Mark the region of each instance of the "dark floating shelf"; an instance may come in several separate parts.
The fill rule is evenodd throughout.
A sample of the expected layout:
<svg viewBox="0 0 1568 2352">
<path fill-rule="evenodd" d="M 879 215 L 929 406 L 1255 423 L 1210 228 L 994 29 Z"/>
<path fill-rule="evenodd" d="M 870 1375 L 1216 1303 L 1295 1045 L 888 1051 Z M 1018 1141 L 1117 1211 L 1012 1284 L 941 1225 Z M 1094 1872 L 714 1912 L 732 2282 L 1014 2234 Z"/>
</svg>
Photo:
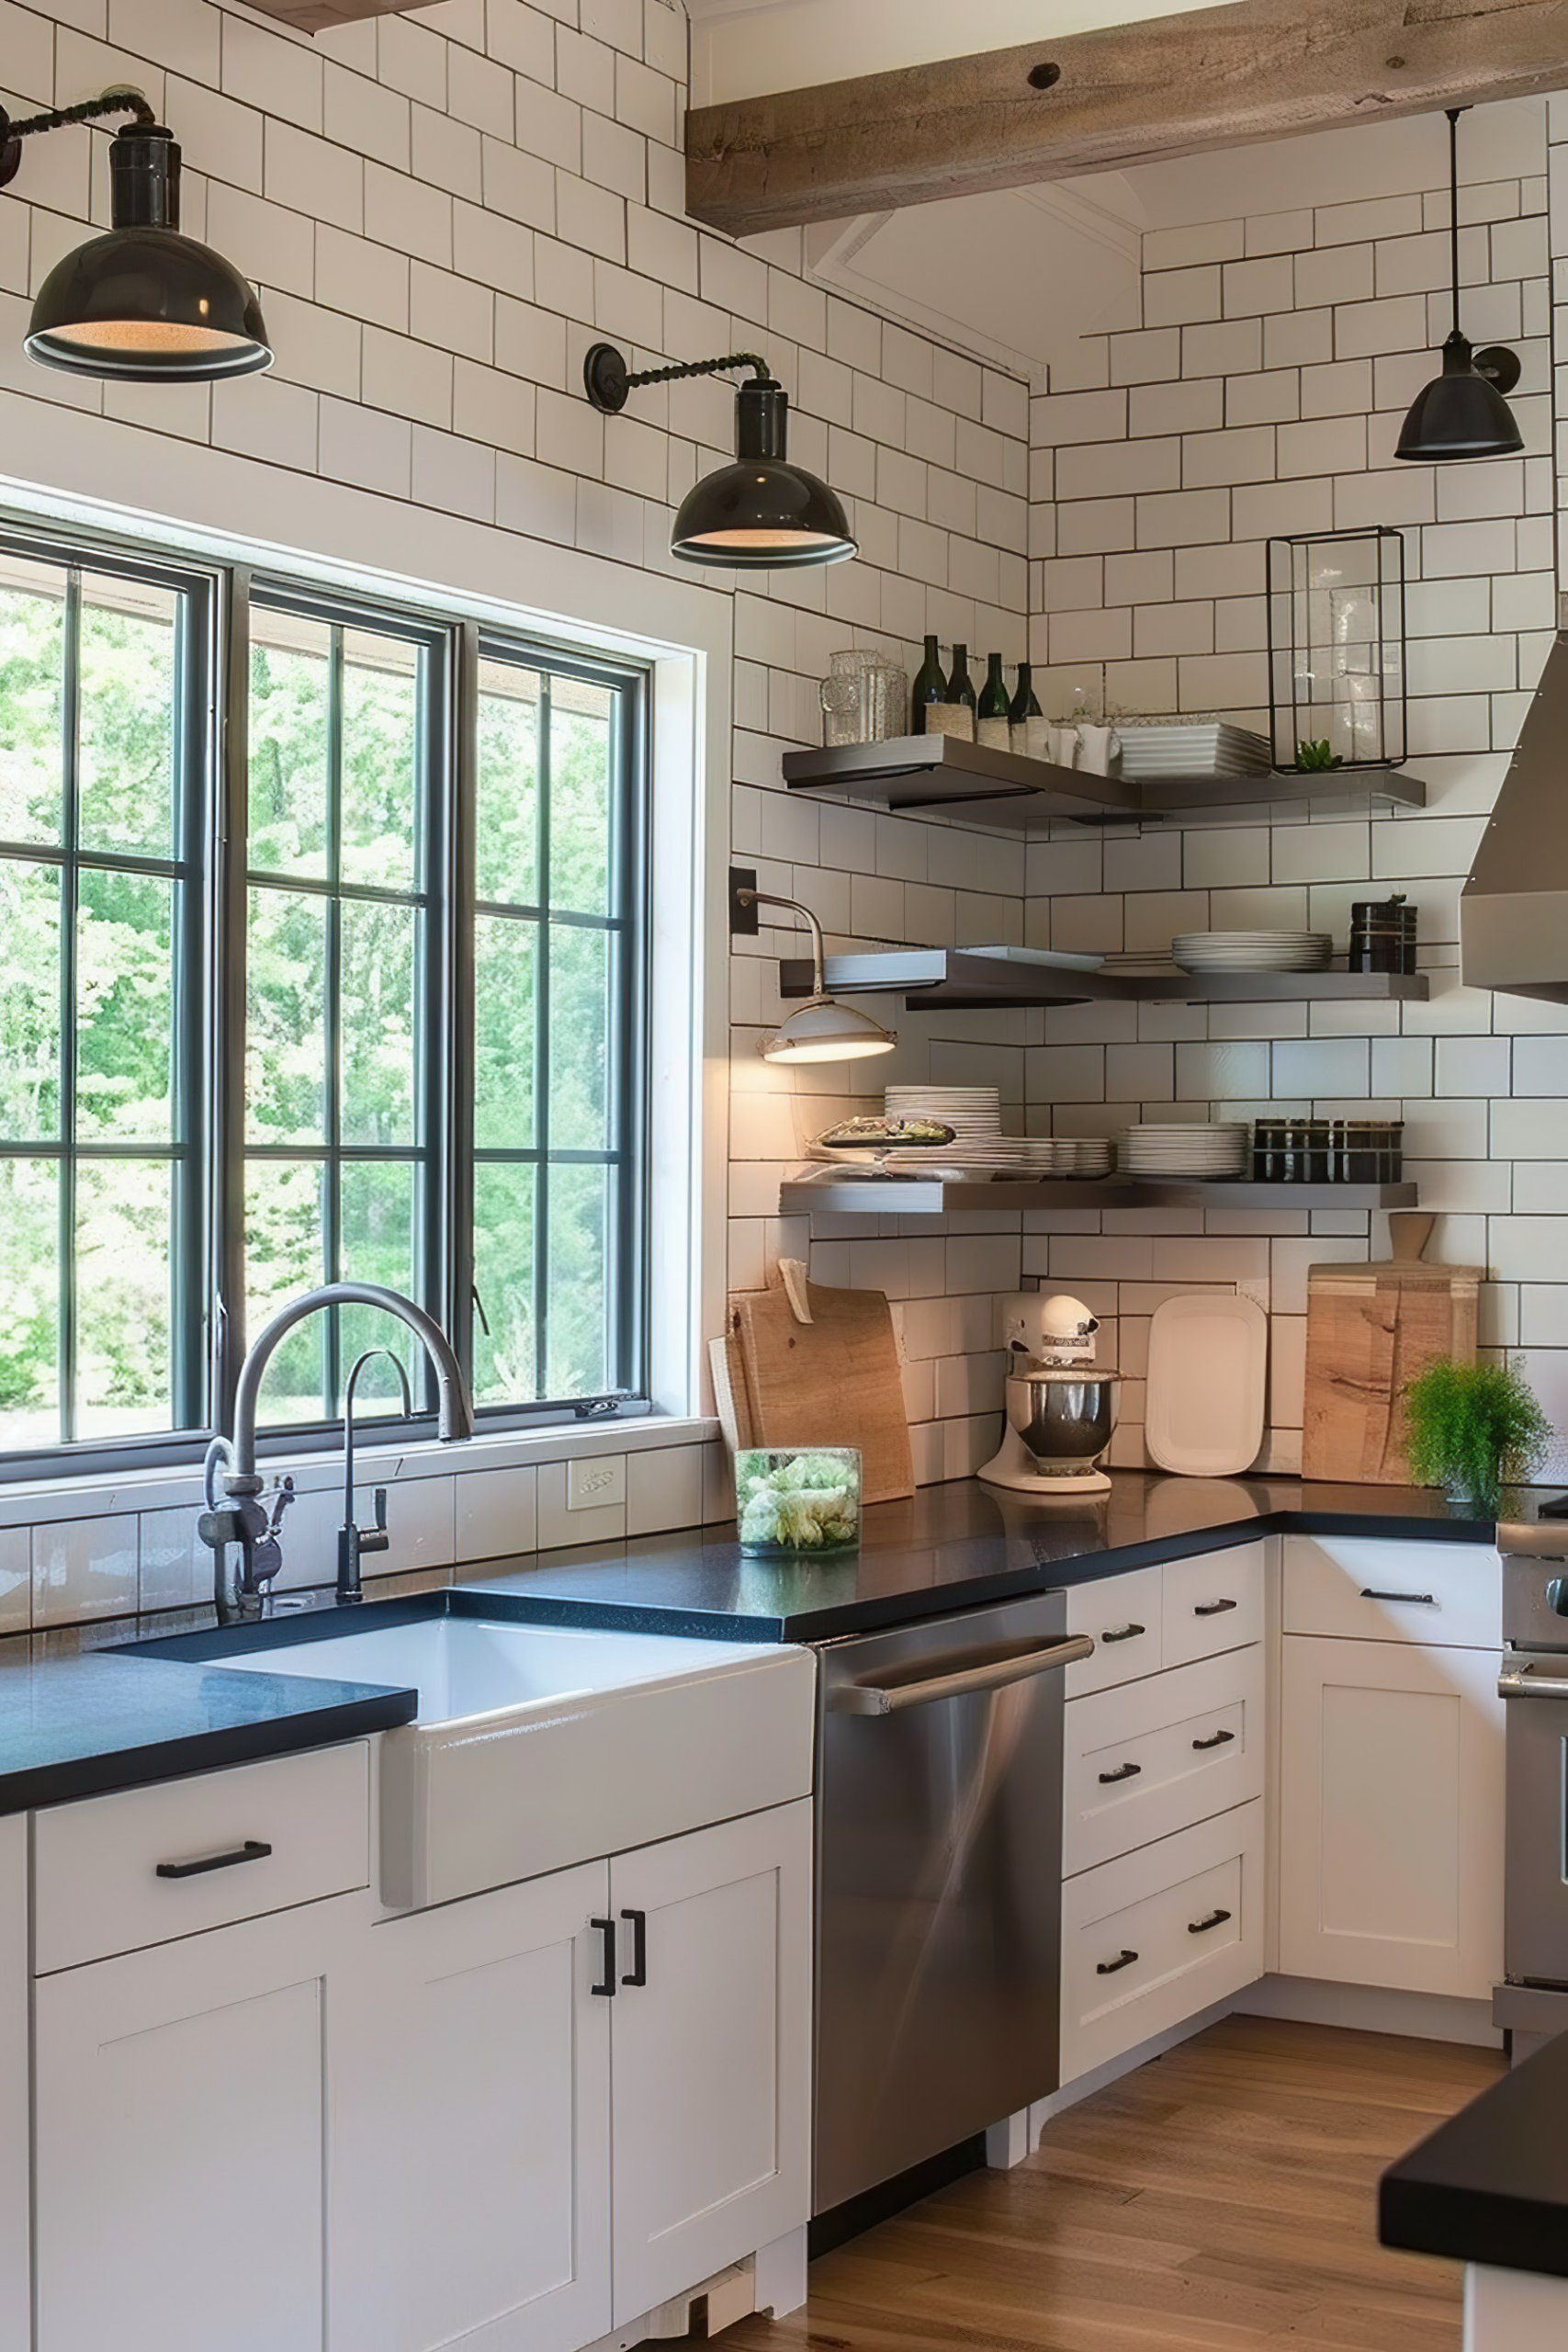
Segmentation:
<svg viewBox="0 0 1568 2352">
<path fill-rule="evenodd" d="M 839 794 L 900 813 L 925 812 L 960 817 L 966 821 L 1028 833 L 1062 820 L 1096 823 L 1183 818 L 1250 808 L 1288 816 L 1320 805 L 1420 809 L 1427 795 L 1423 782 L 1396 770 L 1367 769 L 1315 774 L 1281 770 L 1260 775 L 1145 778 L 1103 777 L 945 736 L 909 736 L 882 742 L 786 752 L 782 764 L 785 782 L 791 791 Z"/>
<path fill-rule="evenodd" d="M 780 1197 L 781 1214 L 931 1216 L 976 1211 L 1069 1210 L 1193 1206 L 1250 1210 L 1392 1210 L 1416 1205 L 1416 1184 L 1264 1183 L 1235 1180 L 1190 1182 L 1168 1179 L 1032 1180 L 1001 1179 L 944 1183 L 935 1179 L 856 1176 L 825 1163 L 822 1174 L 783 1183 Z"/>
<path fill-rule="evenodd" d="M 903 993 L 907 1009 L 1006 1009 L 1087 1002 L 1185 1002 L 1419 1001 L 1429 996 L 1428 977 L 1353 973 L 1341 970 L 1204 976 L 1114 971 L 1087 972 L 976 955 L 958 949 L 912 947 L 830 956 L 826 960 L 826 984 L 832 994 Z M 808 996 L 813 977 L 810 961 L 792 958 L 780 962 L 781 992 L 786 999 Z"/>
</svg>

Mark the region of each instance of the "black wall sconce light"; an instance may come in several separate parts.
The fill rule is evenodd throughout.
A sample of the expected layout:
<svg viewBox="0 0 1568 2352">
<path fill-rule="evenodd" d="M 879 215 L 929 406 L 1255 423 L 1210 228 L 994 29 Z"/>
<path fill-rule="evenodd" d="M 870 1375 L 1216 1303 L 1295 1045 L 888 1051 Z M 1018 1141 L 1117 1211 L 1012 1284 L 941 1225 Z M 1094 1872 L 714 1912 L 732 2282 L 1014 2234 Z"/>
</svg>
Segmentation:
<svg viewBox="0 0 1568 2352">
<path fill-rule="evenodd" d="M 221 254 L 179 231 L 180 149 L 140 92 L 115 89 L 81 104 L 14 122 L 0 110 L 0 187 L 17 176 L 27 138 L 118 113 L 134 118 L 110 142 L 111 229 L 62 259 L 49 274 L 36 297 L 25 345 L 29 357 L 45 366 L 105 380 L 145 382 L 208 380 L 257 372 L 274 360 L 256 296 L 245 278 Z"/>
<path fill-rule="evenodd" d="M 1424 386 L 1406 415 L 1394 453 L 1401 460 L 1450 462 L 1516 454 L 1524 447 L 1519 428 L 1505 396 L 1517 385 L 1522 372 L 1518 356 L 1506 345 L 1492 345 L 1475 353 L 1461 329 L 1461 276 L 1457 126 L 1461 108 L 1447 110 L 1450 151 L 1452 326 L 1443 348 L 1442 373 Z"/>
<path fill-rule="evenodd" d="M 601 342 L 588 351 L 584 368 L 585 389 L 591 403 L 606 415 L 621 412 L 631 390 L 642 386 L 750 368 L 755 374 L 737 390 L 736 461 L 700 480 L 682 503 L 671 531 L 671 552 L 693 563 L 736 570 L 797 568 L 835 563 L 852 558 L 858 550 L 841 503 L 827 484 L 786 458 L 788 398 L 759 355 L 745 353 L 632 373 L 617 348 Z"/>
</svg>

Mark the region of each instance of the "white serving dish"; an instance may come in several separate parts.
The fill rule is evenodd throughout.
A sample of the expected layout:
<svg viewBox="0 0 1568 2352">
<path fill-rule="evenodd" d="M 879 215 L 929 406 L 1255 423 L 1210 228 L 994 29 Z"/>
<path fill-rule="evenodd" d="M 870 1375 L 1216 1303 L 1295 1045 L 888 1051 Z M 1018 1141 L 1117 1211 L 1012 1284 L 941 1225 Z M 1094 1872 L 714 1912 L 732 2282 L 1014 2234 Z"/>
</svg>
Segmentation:
<svg viewBox="0 0 1568 2352">
<path fill-rule="evenodd" d="M 808 1651 L 788 1647 L 443 1616 L 224 1656 L 224 1668 L 418 1690 L 415 1721 L 382 1735 L 380 1781 L 381 1894 L 391 1907 L 423 1908 L 807 1795 L 811 1789 L 815 1666 Z"/>
<path fill-rule="evenodd" d="M 1268 1363 L 1269 1319 L 1254 1300 L 1238 1294 L 1188 1294 L 1162 1303 L 1150 1319 L 1145 1440 L 1149 1455 L 1162 1468 L 1186 1476 L 1223 1477 L 1239 1475 L 1256 1461 L 1263 1438 Z"/>
</svg>

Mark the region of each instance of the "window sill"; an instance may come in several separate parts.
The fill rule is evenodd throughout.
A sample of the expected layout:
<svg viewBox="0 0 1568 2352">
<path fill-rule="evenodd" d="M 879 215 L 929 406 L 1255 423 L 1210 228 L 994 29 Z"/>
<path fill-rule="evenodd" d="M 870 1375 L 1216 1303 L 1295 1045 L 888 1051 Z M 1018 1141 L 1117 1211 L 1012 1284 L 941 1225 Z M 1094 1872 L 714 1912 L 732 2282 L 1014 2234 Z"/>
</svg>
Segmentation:
<svg viewBox="0 0 1568 2352">
<path fill-rule="evenodd" d="M 412 1444 L 378 1446 L 368 1435 L 355 1446 L 356 1468 L 365 1485 L 526 1466 L 599 1455 L 615 1456 L 711 1442 L 721 1435 L 718 1421 L 711 1417 L 655 1416 L 609 1423 L 489 1432 L 456 1443 L 429 1440 Z M 98 1517 L 118 1512 L 200 1507 L 203 1499 L 200 1469 L 132 1471 L 112 1478 L 100 1474 L 0 1486 L 0 1529 Z M 282 1453 L 265 1457 L 260 1466 L 268 1487 L 281 1475 L 290 1475 L 301 1494 L 333 1488 L 343 1479 L 342 1445 L 295 1456 Z"/>
</svg>

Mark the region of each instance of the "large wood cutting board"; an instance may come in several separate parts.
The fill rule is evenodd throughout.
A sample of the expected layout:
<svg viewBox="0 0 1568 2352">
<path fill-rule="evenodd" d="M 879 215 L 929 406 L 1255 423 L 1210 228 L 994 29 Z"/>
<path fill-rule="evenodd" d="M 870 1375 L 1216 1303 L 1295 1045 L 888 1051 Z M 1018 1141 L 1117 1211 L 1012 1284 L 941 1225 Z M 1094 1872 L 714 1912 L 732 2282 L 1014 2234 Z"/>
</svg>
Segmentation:
<svg viewBox="0 0 1568 2352">
<path fill-rule="evenodd" d="M 732 1379 L 739 1369 L 745 1395 L 736 1394 L 736 1418 L 744 1442 L 760 1447 L 843 1445 L 858 1447 L 862 1453 L 863 1500 L 869 1503 L 908 1497 L 914 1492 L 912 1457 L 895 1331 L 886 1297 L 879 1291 L 829 1288 L 806 1283 L 803 1290 L 812 1320 L 802 1323 L 784 1287 L 730 1295 L 728 1357 Z"/>
<path fill-rule="evenodd" d="M 1418 1212 L 1391 1216 L 1391 1260 L 1365 1264 L 1324 1264 L 1309 1270 L 1303 1470 L 1305 1478 L 1354 1483 L 1401 1485 L 1410 1482 L 1404 1439 L 1403 1397 L 1409 1382 L 1438 1356 L 1470 1363 L 1477 1349 L 1479 1289 L 1484 1269 L 1424 1263 L 1420 1255 L 1436 1220 Z"/>
</svg>

